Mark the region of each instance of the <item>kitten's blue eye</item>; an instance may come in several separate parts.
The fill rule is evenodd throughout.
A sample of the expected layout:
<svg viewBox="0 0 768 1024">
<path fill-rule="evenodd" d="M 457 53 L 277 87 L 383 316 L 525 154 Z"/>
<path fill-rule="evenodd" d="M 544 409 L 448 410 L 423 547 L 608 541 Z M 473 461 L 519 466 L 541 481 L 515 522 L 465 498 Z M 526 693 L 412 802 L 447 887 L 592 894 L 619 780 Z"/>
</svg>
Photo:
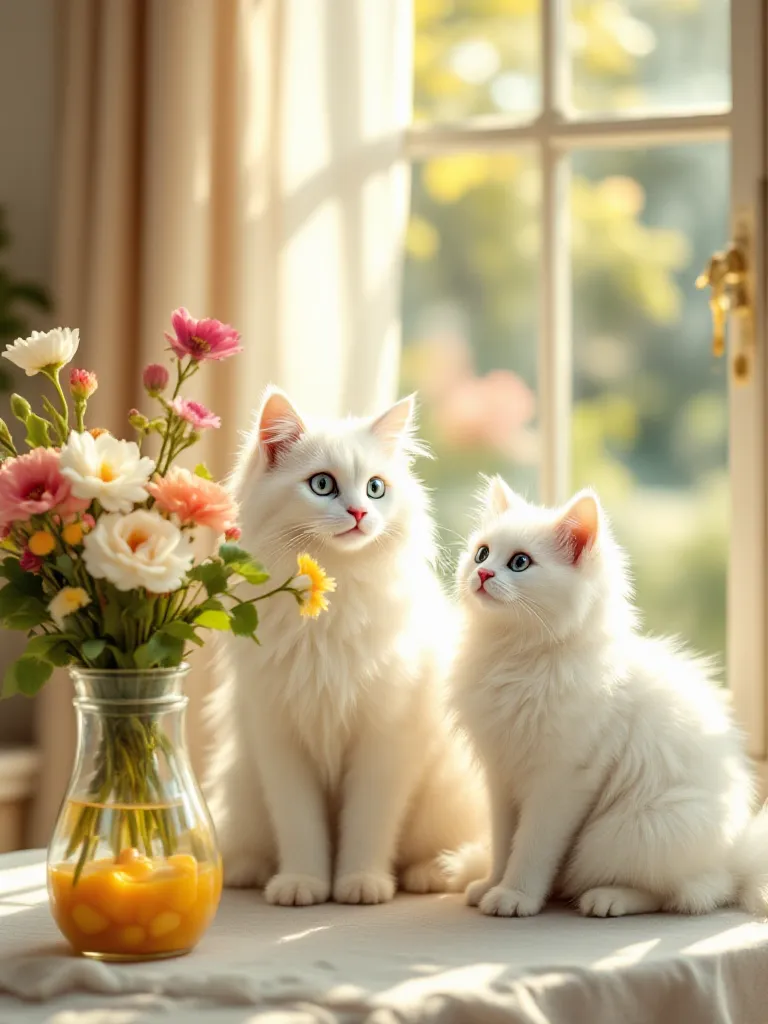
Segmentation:
<svg viewBox="0 0 768 1024">
<path fill-rule="evenodd" d="M 367 488 L 367 497 L 374 499 L 379 499 L 383 497 L 386 491 L 386 486 L 383 480 L 378 477 L 373 477 L 368 481 Z"/>
<path fill-rule="evenodd" d="M 313 475 L 308 481 L 309 486 L 314 493 L 320 496 L 335 496 L 338 492 L 338 487 L 335 479 L 332 475 L 323 472 Z"/>
<path fill-rule="evenodd" d="M 520 572 L 524 571 L 532 564 L 532 560 L 529 555 L 523 552 L 518 552 L 512 556 L 508 563 L 508 568 L 514 572 Z"/>
<path fill-rule="evenodd" d="M 481 545 L 478 549 L 475 555 L 475 562 L 478 563 L 484 562 L 489 556 L 490 552 L 489 547 L 485 545 Z"/>
</svg>

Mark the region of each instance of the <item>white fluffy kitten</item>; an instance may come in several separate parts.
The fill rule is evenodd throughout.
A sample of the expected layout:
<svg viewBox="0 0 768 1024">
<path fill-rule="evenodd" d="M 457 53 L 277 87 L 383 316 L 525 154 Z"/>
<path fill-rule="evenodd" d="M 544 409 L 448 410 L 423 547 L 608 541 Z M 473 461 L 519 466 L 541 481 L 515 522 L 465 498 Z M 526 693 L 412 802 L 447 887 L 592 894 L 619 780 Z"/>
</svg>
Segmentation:
<svg viewBox="0 0 768 1024">
<path fill-rule="evenodd" d="M 491 802 L 493 838 L 490 876 L 469 886 L 466 899 L 488 915 L 525 916 L 540 912 L 550 892 L 575 900 L 584 915 L 610 916 L 666 910 L 698 914 L 735 901 L 758 913 L 768 906 L 768 817 L 753 817 L 753 783 L 748 763 L 721 691 L 711 682 L 707 666 L 670 641 L 639 636 L 625 562 L 594 493 L 583 492 L 557 512 L 527 504 L 497 478 L 490 481 L 477 530 L 457 571 L 466 629 L 452 679 L 455 705 L 485 769 Z"/>
<path fill-rule="evenodd" d="M 312 904 L 332 898 L 346 903 L 376 903 L 393 898 L 396 874 L 403 888 L 417 893 L 449 888 L 440 853 L 480 836 L 487 821 L 481 785 L 468 756 L 446 724 L 443 705 L 444 664 L 452 635 L 443 598 L 430 564 L 434 553 L 431 521 L 424 489 L 410 471 L 413 400 L 404 399 L 375 420 L 349 419 L 309 429 L 284 394 L 270 390 L 231 483 L 241 506 L 244 546 L 265 562 L 276 581 L 295 573 L 297 551 L 309 551 L 338 583 L 328 611 L 314 622 L 300 617 L 290 595 L 260 604 L 262 648 L 232 638 L 228 651 L 232 671 L 211 699 L 217 724 L 217 747 L 207 788 L 223 854 L 227 884 L 265 886 L 267 901 L 284 905 Z"/>
</svg>

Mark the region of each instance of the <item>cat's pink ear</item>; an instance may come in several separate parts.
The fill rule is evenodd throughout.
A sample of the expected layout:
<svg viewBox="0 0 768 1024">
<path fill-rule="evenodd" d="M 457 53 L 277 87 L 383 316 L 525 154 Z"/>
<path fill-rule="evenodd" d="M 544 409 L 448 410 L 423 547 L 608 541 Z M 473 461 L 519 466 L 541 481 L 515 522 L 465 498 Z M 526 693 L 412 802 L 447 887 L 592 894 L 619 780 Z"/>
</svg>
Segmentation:
<svg viewBox="0 0 768 1024">
<path fill-rule="evenodd" d="M 567 552 L 572 564 L 577 564 L 585 552 L 591 550 L 599 534 L 601 513 L 599 502 L 596 495 L 590 491 L 582 491 L 575 496 L 561 514 L 556 526 L 556 530 L 559 542 Z"/>
<path fill-rule="evenodd" d="M 484 502 L 485 507 L 494 515 L 501 515 L 515 507 L 526 503 L 510 488 L 500 476 L 497 475 L 488 479 Z"/>
<path fill-rule="evenodd" d="M 400 446 L 403 440 L 410 436 L 414 426 L 415 414 L 415 395 L 413 394 L 400 400 L 373 421 L 370 428 L 372 433 L 380 440 L 388 451 L 392 453 Z"/>
<path fill-rule="evenodd" d="M 263 455 L 268 467 L 274 466 L 279 459 L 298 439 L 307 430 L 300 416 L 286 395 L 277 388 L 271 387 L 265 395 L 258 419 L 258 438 L 259 450 Z"/>
</svg>

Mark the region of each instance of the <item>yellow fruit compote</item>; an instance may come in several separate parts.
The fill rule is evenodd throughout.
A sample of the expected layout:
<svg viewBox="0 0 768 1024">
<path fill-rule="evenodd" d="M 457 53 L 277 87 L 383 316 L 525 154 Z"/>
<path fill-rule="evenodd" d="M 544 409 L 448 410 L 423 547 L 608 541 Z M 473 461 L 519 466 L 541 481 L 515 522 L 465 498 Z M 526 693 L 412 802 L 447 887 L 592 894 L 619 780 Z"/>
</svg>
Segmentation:
<svg viewBox="0 0 768 1024">
<path fill-rule="evenodd" d="M 71 862 L 49 866 L 48 883 L 53 916 L 62 933 L 77 951 L 85 955 L 105 959 L 144 959 L 181 954 L 195 946 L 214 917 L 221 896 L 222 872 L 220 863 L 200 862 L 191 854 L 181 853 L 165 857 L 146 858 L 138 850 L 130 848 L 121 851 L 117 858 L 97 859 L 86 863 L 75 885 L 75 866 Z"/>
</svg>

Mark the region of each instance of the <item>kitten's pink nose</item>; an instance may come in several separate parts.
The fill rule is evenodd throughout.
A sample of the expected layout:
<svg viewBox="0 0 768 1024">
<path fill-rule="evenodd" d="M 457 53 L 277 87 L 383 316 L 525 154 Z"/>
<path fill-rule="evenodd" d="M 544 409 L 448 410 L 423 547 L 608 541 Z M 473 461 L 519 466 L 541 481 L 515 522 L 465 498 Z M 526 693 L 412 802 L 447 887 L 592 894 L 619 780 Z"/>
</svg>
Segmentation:
<svg viewBox="0 0 768 1024">
<path fill-rule="evenodd" d="M 477 569 L 478 575 L 481 581 L 481 587 L 485 584 L 486 580 L 495 576 L 495 572 L 485 569 Z"/>
<path fill-rule="evenodd" d="M 359 525 L 360 521 L 364 518 L 367 513 L 367 510 L 353 507 L 349 507 L 346 511 L 350 514 L 355 518 L 356 524 Z"/>
</svg>

